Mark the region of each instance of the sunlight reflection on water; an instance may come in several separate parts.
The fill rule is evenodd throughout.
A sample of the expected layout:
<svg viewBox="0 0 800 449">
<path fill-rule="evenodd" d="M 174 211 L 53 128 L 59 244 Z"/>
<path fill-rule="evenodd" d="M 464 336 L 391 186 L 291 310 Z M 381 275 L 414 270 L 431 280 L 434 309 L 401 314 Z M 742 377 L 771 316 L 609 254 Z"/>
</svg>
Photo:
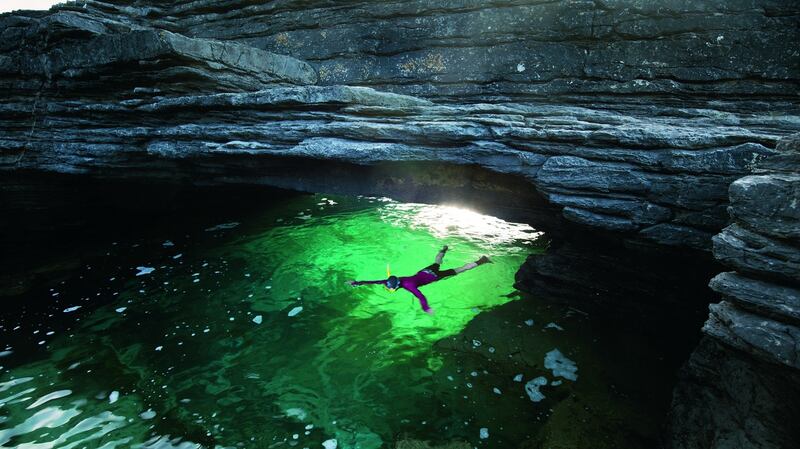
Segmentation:
<svg viewBox="0 0 800 449">
<path fill-rule="evenodd" d="M 541 234 L 527 225 L 511 223 L 459 207 L 399 203 L 383 198 L 329 198 L 318 195 L 298 199 L 282 210 L 270 210 L 255 219 L 217 224 L 199 223 L 186 243 L 175 235 L 164 235 L 154 242 L 113 244 L 107 260 L 97 268 L 114 290 L 81 280 L 88 272 L 80 273 L 52 296 L 54 319 L 75 321 L 70 333 L 47 336 L 39 360 L 3 371 L 0 386 L 0 444 L 29 449 L 98 447 L 104 449 L 119 447 L 157 448 L 292 443 L 315 448 L 335 437 L 341 447 L 378 448 L 400 430 L 415 430 L 436 401 L 434 373 L 443 367 L 443 359 L 431 349 L 438 339 L 455 335 L 481 311 L 509 302 L 515 273 L 527 253 L 534 251 Z M 441 244 L 451 245 L 444 266 L 457 266 L 489 253 L 495 262 L 457 278 L 423 287 L 438 314 L 427 316 L 408 292 L 395 294 L 367 287 L 354 290 L 344 283 L 348 278 L 382 276 L 389 261 L 398 275 L 409 275 L 431 263 Z M 474 411 L 449 408 L 442 425 L 455 435 L 465 433 Z M 498 394 L 470 389 L 465 394 L 495 398 Z M 16 323 L 13 329 L 39 327 L 44 323 Z M 96 297 L 106 298 L 107 304 L 93 306 Z M 419 428 L 421 438 L 437 429 Z"/>
<path fill-rule="evenodd" d="M 441 239 L 456 237 L 492 246 L 503 245 L 511 245 L 528 241 L 534 241 L 543 235 L 527 224 L 510 222 L 488 215 L 481 214 L 466 208 L 451 205 L 431 206 L 409 203 L 391 203 L 382 209 L 382 213 L 385 219 L 398 225 L 427 230 L 436 238 Z"/>
</svg>

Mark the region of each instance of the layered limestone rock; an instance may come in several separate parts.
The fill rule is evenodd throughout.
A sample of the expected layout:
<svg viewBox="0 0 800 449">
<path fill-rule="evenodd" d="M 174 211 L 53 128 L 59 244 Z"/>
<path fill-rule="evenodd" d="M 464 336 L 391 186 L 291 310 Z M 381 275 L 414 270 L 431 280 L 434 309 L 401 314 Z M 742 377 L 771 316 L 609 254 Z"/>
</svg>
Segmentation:
<svg viewBox="0 0 800 449">
<path fill-rule="evenodd" d="M 624 297 L 681 307 L 707 298 L 683 298 L 679 286 L 685 272 L 671 268 L 712 248 L 719 261 L 735 270 L 716 277 L 710 285 L 726 299 L 713 307 L 702 343 L 684 370 L 684 381 L 676 392 L 671 434 L 673 447 L 784 447 L 796 437 L 781 416 L 797 416 L 798 320 L 798 193 L 796 140 L 778 141 L 800 130 L 800 54 L 792 43 L 800 41 L 800 6 L 789 0 L 640 1 L 450 0 L 422 1 L 80 0 L 43 12 L 0 14 L 0 171 L 22 174 L 34 170 L 119 179 L 169 179 L 209 185 L 251 183 L 310 190 L 384 194 L 411 191 L 431 199 L 444 190 L 490 184 L 495 195 L 520 198 L 526 208 L 552 206 L 561 219 L 536 221 L 543 229 L 602 240 L 601 254 L 587 254 L 584 247 L 566 244 L 525 265 L 519 285 L 564 295 L 579 285 L 583 294 L 613 300 Z M 639 282 L 619 282 L 627 270 L 642 271 L 643 260 L 654 260 Z M 662 258 L 664 246 L 700 250 Z M 671 276 L 663 276 L 657 264 L 667 259 Z M 644 253 L 624 252 L 634 246 Z"/>
<path fill-rule="evenodd" d="M 235 41 L 312 62 L 324 84 L 355 84 L 417 95 L 471 97 L 546 95 L 611 95 L 615 96 L 630 93 L 653 95 L 691 94 L 681 102 L 708 95 L 785 96 L 795 89 L 800 55 L 787 43 L 800 41 L 796 3 L 788 0 L 672 0 L 653 2 L 625 0 L 590 1 L 504 0 L 325 1 L 171 0 L 107 0 L 103 2 L 81 1 L 76 4 L 106 12 L 115 10 L 152 25 L 190 36 Z"/>
<path fill-rule="evenodd" d="M 800 370 L 800 135 L 795 135 L 782 141 L 778 148 L 781 155 L 774 160 L 768 159 L 757 168 L 756 174 L 739 179 L 730 186 L 731 204 L 729 208 L 734 223 L 714 238 L 714 253 L 721 262 L 737 271 L 723 273 L 712 279 L 710 286 L 722 295 L 725 301 L 711 306 L 711 316 L 704 329 L 709 334 L 732 346 L 768 361 Z"/>
<path fill-rule="evenodd" d="M 0 88 L 14 94 L 32 91 L 39 95 L 46 92 L 73 99 L 98 95 L 106 99 L 140 93 L 179 93 L 210 91 L 249 91 L 261 89 L 274 84 L 307 84 L 316 82 L 316 72 L 306 63 L 290 57 L 271 53 L 244 45 L 204 39 L 194 39 L 166 31 L 143 28 L 124 20 L 116 20 L 67 11 L 63 11 L 42 17 L 19 15 L 6 15 L 0 18 L 3 45 L 0 60 Z"/>
<path fill-rule="evenodd" d="M 667 102 L 629 102 L 615 106 L 585 103 L 553 104 L 543 99 L 486 103 L 444 103 L 362 87 L 314 84 L 318 74 L 305 62 L 252 47 L 247 39 L 209 40 L 191 26 L 192 18 L 175 19 L 175 11 L 196 11 L 210 23 L 215 4 L 160 3 L 151 8 L 140 2 L 131 7 L 89 1 L 60 7 L 50 12 L 3 16 L 4 55 L 0 56 L 0 87 L 9 97 L 0 107 L 0 168 L 7 170 L 33 169 L 127 177 L 185 175 L 201 182 L 255 182 L 295 188 L 274 175 L 302 177 L 309 163 L 381 164 L 394 163 L 477 165 L 501 174 L 523 178 L 551 203 L 563 209 L 564 218 L 586 227 L 620 234 L 628 240 L 709 250 L 712 235 L 726 225 L 727 186 L 765 156 L 773 155 L 778 138 L 800 130 L 800 113 L 778 97 L 751 110 L 741 101 L 734 106 L 681 107 Z M 295 173 L 287 174 L 283 160 L 296 159 Z M 247 6 L 242 11 L 276 6 L 271 4 Z M 797 82 L 790 73 L 781 82 Z"/>
<path fill-rule="evenodd" d="M 707 111 L 665 110 L 661 113 L 692 114 L 696 121 L 688 123 L 681 117 L 662 116 L 657 119 L 575 107 L 522 104 L 435 105 L 420 99 L 355 87 L 337 86 L 306 86 L 298 87 L 275 87 L 257 92 L 127 99 L 121 102 L 82 101 L 49 99 L 44 107 L 25 100 L 0 104 L 3 132 L 0 161 L 5 170 L 32 168 L 67 172 L 90 173 L 126 167 L 125 177 L 134 175 L 133 170 L 154 171 L 177 160 L 201 162 L 220 174 L 236 161 L 260 159 L 268 165 L 271 158 L 286 157 L 364 164 L 395 162 L 439 162 L 464 165 L 477 164 L 496 172 L 523 177 L 551 202 L 563 208 L 564 218 L 586 226 L 622 233 L 662 244 L 709 248 L 711 235 L 725 225 L 724 207 L 727 185 L 762 157 L 773 154 L 772 145 L 786 129 L 775 126 L 767 116 L 750 118 L 761 126 L 753 132 L 738 126 L 721 127 Z M 243 176 L 259 179 L 260 174 L 243 172 Z M 40 114 L 30 115 L 32 107 L 42 108 Z"/>
<path fill-rule="evenodd" d="M 707 335 L 684 370 L 684 379 L 676 391 L 673 413 L 673 427 L 688 434 L 674 436 L 673 446 L 677 448 L 744 447 L 786 448 L 799 441 L 800 433 L 794 423 L 800 412 L 800 281 L 800 134 L 782 140 L 778 147 L 779 156 L 767 159 L 755 169 L 756 174 L 739 179 L 731 185 L 729 211 L 734 222 L 714 238 L 714 255 L 723 263 L 736 271 L 721 273 L 711 280 L 710 287 L 722 296 L 723 301 L 710 306 L 710 315 L 702 331 Z M 712 420 L 716 425 L 705 432 L 693 432 L 698 422 Z M 690 407 L 685 404 L 689 396 L 705 397 Z"/>
</svg>

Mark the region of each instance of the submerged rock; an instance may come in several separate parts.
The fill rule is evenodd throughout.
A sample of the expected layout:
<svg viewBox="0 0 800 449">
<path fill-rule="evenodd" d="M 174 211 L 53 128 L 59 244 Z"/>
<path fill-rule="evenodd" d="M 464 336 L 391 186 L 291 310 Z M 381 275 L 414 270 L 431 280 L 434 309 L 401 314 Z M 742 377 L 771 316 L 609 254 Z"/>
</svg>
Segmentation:
<svg viewBox="0 0 800 449">
<path fill-rule="evenodd" d="M 470 449 L 473 447 L 469 443 L 458 441 L 454 441 L 449 443 L 438 445 L 432 445 L 429 442 L 411 439 L 399 439 L 393 447 L 395 449 Z"/>
</svg>

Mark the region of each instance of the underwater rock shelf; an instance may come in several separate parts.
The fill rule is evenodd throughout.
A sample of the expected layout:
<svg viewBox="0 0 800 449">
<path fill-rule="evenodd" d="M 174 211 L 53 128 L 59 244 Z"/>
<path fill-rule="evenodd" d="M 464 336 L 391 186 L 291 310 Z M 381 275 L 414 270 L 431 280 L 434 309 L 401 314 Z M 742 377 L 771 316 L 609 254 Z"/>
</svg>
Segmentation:
<svg viewBox="0 0 800 449">
<path fill-rule="evenodd" d="M 45 171 L 121 180 L 170 180 L 202 185 L 255 184 L 319 192 L 340 184 L 349 193 L 385 194 L 403 192 L 424 196 L 445 186 L 453 196 L 476 184 L 511 203 L 559 217 L 541 219 L 542 230 L 600 237 L 632 252 L 621 257 L 589 257 L 569 244 L 523 265 L 517 283 L 530 290 L 566 292 L 587 280 L 558 267 L 624 260 L 635 270 L 637 261 L 670 253 L 667 279 L 679 278 L 680 250 L 703 275 L 714 269 L 709 254 L 733 270 L 716 276 L 710 285 L 725 301 L 712 305 L 703 340 L 682 372 L 683 380 L 675 392 L 668 445 L 675 448 L 736 447 L 778 448 L 797 437 L 785 416 L 798 416 L 799 323 L 800 221 L 797 134 L 800 128 L 800 55 L 792 43 L 800 41 L 800 7 L 789 0 L 619 2 L 510 0 L 340 2 L 89 0 L 60 5 L 47 12 L 0 14 L 0 172 L 20 174 Z M 613 305 L 618 286 L 608 282 L 586 287 Z M 634 294 L 648 288 L 635 285 L 621 288 Z M 741 427 L 752 415 L 757 425 Z M 746 396 L 749 387 L 764 395 Z"/>
</svg>

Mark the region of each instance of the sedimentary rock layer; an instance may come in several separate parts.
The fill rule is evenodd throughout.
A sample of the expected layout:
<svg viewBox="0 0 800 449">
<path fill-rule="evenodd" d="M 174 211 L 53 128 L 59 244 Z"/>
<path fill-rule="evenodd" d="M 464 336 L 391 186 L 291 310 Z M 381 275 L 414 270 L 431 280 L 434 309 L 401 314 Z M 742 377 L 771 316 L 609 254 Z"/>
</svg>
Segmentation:
<svg viewBox="0 0 800 449">
<path fill-rule="evenodd" d="M 656 243 L 709 248 L 711 235 L 726 224 L 724 207 L 728 184 L 751 168 L 752 163 L 772 153 L 776 140 L 795 124 L 775 124 L 769 116 L 730 114 L 720 123 L 716 111 L 662 108 L 660 118 L 647 117 L 648 109 L 619 112 L 581 107 L 524 103 L 453 105 L 436 105 L 420 99 L 356 87 L 334 86 L 272 87 L 258 92 L 141 98 L 109 102 L 48 99 L 41 107 L 25 99 L 0 105 L 3 133 L 0 143 L 0 163 L 5 170 L 37 169 L 88 173 L 125 167 L 127 177 L 138 167 L 145 169 L 170 160 L 201 161 L 223 172 L 230 159 L 288 157 L 370 164 L 398 161 L 428 161 L 480 165 L 496 172 L 524 177 L 551 202 L 563 207 L 566 219 L 591 227 L 630 234 Z M 755 124 L 752 130 L 732 123 L 743 119 Z"/>
<path fill-rule="evenodd" d="M 800 114 L 790 91 L 751 90 L 752 95 L 731 96 L 725 101 L 675 100 L 682 88 L 672 84 L 665 97 L 615 96 L 536 98 L 525 95 L 528 80 L 518 79 L 504 101 L 474 102 L 497 94 L 496 83 L 472 78 L 473 62 L 455 59 L 458 79 L 451 82 L 481 92 L 470 100 L 444 103 L 360 87 L 329 84 L 340 82 L 366 84 L 402 91 L 396 82 L 381 81 L 368 71 L 361 78 L 325 76 L 333 59 L 285 49 L 281 52 L 307 58 L 315 65 L 263 50 L 267 32 L 286 33 L 290 23 L 308 33 L 307 20 L 327 18 L 313 33 L 325 33 L 326 26 L 375 30 L 379 48 L 393 45 L 390 29 L 402 30 L 394 37 L 405 43 L 420 42 L 405 30 L 437 36 L 429 20 L 437 21 L 449 37 L 462 33 L 467 47 L 442 47 L 442 51 L 468 49 L 477 58 L 507 54 L 503 41 L 478 29 L 453 27 L 455 22 L 475 14 L 496 25 L 509 24 L 501 34 L 533 47 L 515 48 L 513 55 L 529 57 L 538 51 L 535 44 L 579 47 L 664 41 L 671 52 L 682 38 L 706 42 L 689 29 L 690 19 L 667 19 L 675 13 L 721 14 L 723 28 L 747 21 L 761 26 L 793 24 L 792 8 L 780 2 L 765 2 L 762 11 L 727 5 L 668 4 L 659 9 L 641 5 L 550 2 L 464 3 L 379 3 L 370 8 L 360 2 L 343 2 L 335 7 L 323 2 L 138 2 L 132 3 L 87 1 L 61 6 L 48 13 L 29 13 L 1 16 L 4 41 L 0 58 L 0 89 L 8 99 L 0 105 L 0 165 L 4 170 L 37 169 L 78 173 L 119 172 L 120 176 L 203 168 L 202 173 L 238 172 L 238 178 L 269 184 L 271 178 L 259 174 L 272 157 L 364 164 L 407 162 L 479 165 L 500 173 L 524 178 L 574 223 L 657 244 L 709 249 L 711 236 L 727 224 L 727 185 L 748 172 L 756 161 L 773 154 L 779 138 L 800 129 Z M 681 70 L 716 86 L 747 80 L 761 86 L 797 83 L 796 56 L 786 55 L 779 41 L 795 32 L 789 27 L 760 33 L 757 69 L 737 61 L 738 76 L 702 61 L 685 59 L 686 68 L 646 75 L 670 80 Z M 604 93 L 612 92 L 609 82 L 639 84 L 640 69 L 613 71 L 609 65 L 602 76 L 588 69 L 601 63 L 583 61 L 584 69 L 567 77 L 570 92 L 586 94 L 574 81 L 602 84 Z M 396 61 L 406 85 L 424 86 L 430 81 L 423 66 Z M 346 33 L 337 39 L 308 42 L 304 49 L 363 44 L 365 40 Z M 353 70 L 365 56 L 356 48 L 339 62 Z M 573 65 L 566 49 L 550 61 L 562 69 Z M 619 34 L 624 18 L 639 23 L 626 32 Z M 587 10 L 597 28 L 586 34 Z M 379 60 L 407 59 L 403 51 Z M 483 68 L 488 77 L 499 77 L 495 69 Z M 447 93 L 446 84 L 435 84 L 437 92 Z M 606 30 L 602 24 L 614 22 L 618 30 Z M 399 26 L 409 19 L 418 26 Z M 535 31 L 517 29 L 532 24 Z M 528 60 L 518 66 L 535 67 Z"/>
<path fill-rule="evenodd" d="M 800 437 L 794 423 L 798 415 L 797 405 L 800 389 L 800 234 L 800 134 L 782 140 L 778 148 L 779 155 L 765 160 L 755 168 L 756 174 L 739 179 L 731 185 L 729 211 L 734 222 L 714 238 L 714 255 L 723 263 L 737 271 L 721 273 L 711 280 L 710 287 L 722 296 L 723 302 L 710 305 L 710 315 L 702 329 L 707 336 L 684 370 L 686 379 L 677 388 L 673 410 L 673 427 L 688 434 L 673 436 L 673 448 L 763 447 L 768 448 L 788 447 Z M 698 416 L 716 422 L 713 433 L 694 432 Z M 706 397 L 689 408 L 684 402 L 690 394 Z M 724 376 L 732 376 L 736 382 L 718 381 Z M 778 414 L 786 416 L 786 420 L 775 419 Z M 752 377 L 741 373 L 755 373 Z"/>
<path fill-rule="evenodd" d="M 40 18 L 14 14 L 0 17 L 3 44 L 0 59 L 0 88 L 19 95 L 29 89 L 39 95 L 44 87 L 63 96 L 86 97 L 101 94 L 106 99 L 139 93 L 168 93 L 214 91 L 248 91 L 261 89 L 273 84 L 312 84 L 316 82 L 316 72 L 306 63 L 288 56 L 271 53 L 245 45 L 205 39 L 195 39 L 166 31 L 140 27 L 129 22 L 96 17 L 80 13 L 64 11 Z"/>
<path fill-rule="evenodd" d="M 800 392 L 796 371 L 753 358 L 745 353 L 734 350 L 712 337 L 704 337 L 682 371 L 680 380 L 674 391 L 671 419 L 668 431 L 667 447 L 685 449 L 740 448 L 787 449 L 795 446 L 800 434 L 795 423 L 800 411 Z"/>
<path fill-rule="evenodd" d="M 781 165 L 776 165 L 768 160 L 757 168 L 757 174 L 741 178 L 730 186 L 731 204 L 729 208 L 734 223 L 714 238 L 714 253 L 725 264 L 735 269 L 739 273 L 723 273 L 712 280 L 711 287 L 723 295 L 726 301 L 712 307 L 711 318 L 706 326 L 706 331 L 725 342 L 771 361 L 800 369 L 800 328 L 796 322 L 800 305 L 800 206 L 800 163 L 791 168 L 789 161 L 800 162 L 800 138 L 797 134 L 785 140 L 779 148 Z"/>
<path fill-rule="evenodd" d="M 318 71 L 323 84 L 356 84 L 424 96 L 514 96 L 567 94 L 571 96 L 632 93 L 652 95 L 670 94 L 757 96 L 796 96 L 800 52 L 787 43 L 800 41 L 796 2 L 788 0 L 742 0 L 728 1 L 672 0 L 648 2 L 626 0 L 596 1 L 509 0 L 326 1 L 322 0 L 290 1 L 213 0 L 115 1 L 79 3 L 105 11 L 115 8 L 135 20 L 190 36 L 235 41 L 309 61 Z"/>
<path fill-rule="evenodd" d="M 324 0 L 81 0 L 48 11 L 0 15 L 0 171 L 30 170 L 85 174 L 118 179 L 168 178 L 208 184 L 248 182 L 314 190 L 345 181 L 376 194 L 407 182 L 413 188 L 472 183 L 490 171 L 516 188 L 513 194 L 535 202 L 545 198 L 574 226 L 573 235 L 592 229 L 589 240 L 608 237 L 616 252 L 623 245 L 711 249 L 719 260 L 736 271 L 717 276 L 711 285 L 725 300 L 712 308 L 703 341 L 684 371 L 686 382 L 676 391 L 671 443 L 675 448 L 740 447 L 780 448 L 798 439 L 789 426 L 797 412 L 799 253 L 798 164 L 797 138 L 779 140 L 800 130 L 800 52 L 800 7 L 792 0 L 551 1 L 545 0 L 328 1 Z M 639 254 L 618 260 L 614 251 L 590 258 L 566 245 L 529 264 L 529 286 L 565 292 L 576 283 L 601 296 L 650 296 L 645 286 L 595 282 L 597 270 L 570 277 L 572 262 L 587 266 L 597 261 L 638 270 Z M 691 302 L 668 291 L 667 302 Z M 654 268 L 651 280 L 667 284 Z"/>
</svg>

